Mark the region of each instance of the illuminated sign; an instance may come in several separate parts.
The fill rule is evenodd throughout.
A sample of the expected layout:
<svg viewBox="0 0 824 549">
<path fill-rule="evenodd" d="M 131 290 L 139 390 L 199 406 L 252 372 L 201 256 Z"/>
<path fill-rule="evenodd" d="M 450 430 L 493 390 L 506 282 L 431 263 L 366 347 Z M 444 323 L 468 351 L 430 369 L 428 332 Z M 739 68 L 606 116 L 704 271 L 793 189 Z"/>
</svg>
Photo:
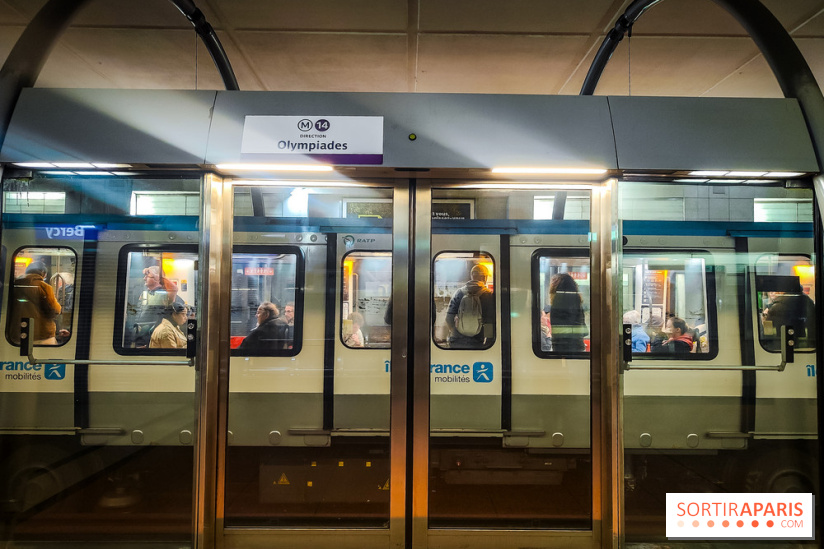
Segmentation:
<svg viewBox="0 0 824 549">
<path fill-rule="evenodd" d="M 274 269 L 270 267 L 245 267 L 244 274 L 248 276 L 274 276 Z"/>
</svg>

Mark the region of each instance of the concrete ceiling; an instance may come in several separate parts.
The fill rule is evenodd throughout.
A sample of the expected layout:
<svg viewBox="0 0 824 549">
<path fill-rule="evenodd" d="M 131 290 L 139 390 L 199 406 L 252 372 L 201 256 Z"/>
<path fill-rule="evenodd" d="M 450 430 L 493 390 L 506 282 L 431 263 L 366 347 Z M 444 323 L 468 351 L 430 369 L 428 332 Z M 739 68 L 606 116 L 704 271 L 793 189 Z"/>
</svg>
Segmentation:
<svg viewBox="0 0 824 549">
<path fill-rule="evenodd" d="M 599 44 L 631 0 L 194 0 L 216 30 L 233 66 L 242 90 L 577 94 Z M 617 95 L 781 97 L 780 90 L 764 58 L 739 24 L 711 0 L 665 0 L 645 13 L 634 28 L 632 38 L 621 43 L 604 74 L 596 94 Z M 47 60 L 36 85 L 42 87 L 159 88 L 166 89 L 223 89 L 222 82 L 210 58 L 188 22 L 168 0 L 93 0 L 78 16 Z M 824 0 L 762 0 L 793 36 L 821 85 L 824 81 Z M 4 60 L 27 24 L 45 0 L 0 0 L 0 59 Z"/>
</svg>

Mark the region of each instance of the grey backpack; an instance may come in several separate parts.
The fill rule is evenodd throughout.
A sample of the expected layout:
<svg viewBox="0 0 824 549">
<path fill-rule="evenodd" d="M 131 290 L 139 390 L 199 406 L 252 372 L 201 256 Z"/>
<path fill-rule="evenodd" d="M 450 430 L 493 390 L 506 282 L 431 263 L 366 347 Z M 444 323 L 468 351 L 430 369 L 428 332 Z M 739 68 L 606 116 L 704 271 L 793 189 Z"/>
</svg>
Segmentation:
<svg viewBox="0 0 824 549">
<path fill-rule="evenodd" d="M 483 321 L 482 308 L 480 298 L 480 292 L 470 294 L 464 287 L 464 294 L 461 299 L 455 321 L 455 325 L 458 332 L 465 336 L 471 337 L 480 333 L 483 327 Z"/>
</svg>

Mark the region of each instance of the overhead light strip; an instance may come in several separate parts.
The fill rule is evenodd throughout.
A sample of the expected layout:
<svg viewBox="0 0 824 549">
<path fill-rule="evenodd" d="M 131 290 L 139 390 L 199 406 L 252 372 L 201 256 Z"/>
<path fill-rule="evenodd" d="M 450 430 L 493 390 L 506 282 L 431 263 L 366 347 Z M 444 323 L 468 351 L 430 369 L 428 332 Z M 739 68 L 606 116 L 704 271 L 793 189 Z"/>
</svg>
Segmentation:
<svg viewBox="0 0 824 549">
<path fill-rule="evenodd" d="M 500 174 L 517 174 L 526 175 L 530 174 L 539 175 L 602 175 L 606 174 L 608 170 L 603 168 L 560 168 L 538 167 L 496 167 L 491 169 L 491 173 Z"/>
<path fill-rule="evenodd" d="M 219 170 L 234 171 L 265 171 L 278 172 L 283 171 L 306 172 L 329 172 L 333 171 L 333 166 L 312 164 L 310 165 L 286 164 L 256 164 L 234 163 L 228 163 L 226 164 L 217 164 L 216 166 Z"/>
</svg>

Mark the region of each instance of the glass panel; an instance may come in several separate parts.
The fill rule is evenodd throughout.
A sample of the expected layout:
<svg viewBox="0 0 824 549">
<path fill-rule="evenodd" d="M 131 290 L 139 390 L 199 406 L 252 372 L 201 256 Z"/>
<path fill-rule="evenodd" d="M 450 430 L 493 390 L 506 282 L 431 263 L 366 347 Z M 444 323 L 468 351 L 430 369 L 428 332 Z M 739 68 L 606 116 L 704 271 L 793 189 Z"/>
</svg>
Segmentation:
<svg viewBox="0 0 824 549">
<path fill-rule="evenodd" d="M 787 210 L 771 209 L 768 216 L 759 214 L 758 204 L 811 204 L 811 189 L 732 184 L 704 185 L 620 182 L 624 246 L 622 273 L 624 322 L 633 324 L 633 352 L 629 370 L 623 374 L 623 410 L 626 540 L 631 543 L 665 542 L 665 499 L 667 493 L 749 493 L 817 492 L 820 472 L 817 437 L 816 364 L 810 319 L 814 319 L 813 225 L 810 218 L 798 217 L 796 207 Z M 673 197 L 686 202 L 682 221 L 647 221 L 646 215 L 627 205 L 644 203 L 650 197 Z M 781 369 L 775 328 L 791 320 L 799 334 L 795 360 Z M 786 547 L 787 541 L 758 541 L 759 547 Z"/>
<path fill-rule="evenodd" d="M 389 428 L 390 326 L 392 255 L 392 189 L 348 186 L 344 194 L 337 187 L 237 185 L 236 196 L 245 196 L 244 215 L 234 217 L 232 301 L 230 371 L 225 483 L 225 524 L 230 527 L 348 527 L 389 528 Z M 246 343 L 269 322 L 270 313 L 256 314 L 262 308 L 275 314 L 268 342 L 247 350 Z M 281 335 L 290 328 L 293 336 Z"/>
<path fill-rule="evenodd" d="M 13 256 L 12 263 L 14 268 L 9 286 L 11 288 L 10 307 L 7 323 L 7 340 L 14 345 L 20 345 L 20 327 L 22 318 L 31 318 L 34 322 L 31 333 L 34 345 L 63 345 L 70 339 L 72 330 L 74 291 L 74 281 L 76 266 L 76 254 L 69 248 L 53 248 L 38 247 L 20 249 Z"/>
<path fill-rule="evenodd" d="M 590 360 L 587 351 L 589 316 L 589 191 L 468 190 L 435 188 L 432 193 L 433 334 L 430 371 L 429 528 L 461 528 L 590 529 L 592 514 L 592 469 L 590 429 Z M 542 319 L 545 305 L 553 303 L 553 351 L 541 349 Z M 465 298 L 484 285 L 487 291 L 478 297 L 480 312 L 459 318 L 475 309 Z M 550 290 L 551 280 L 559 274 L 573 282 Z"/>
<path fill-rule="evenodd" d="M 56 359 L 48 364 L 31 364 L 7 338 L 0 338 L 0 400 L 0 490 L 2 526 L 0 545 L 51 546 L 121 544 L 149 538 L 187 548 L 191 542 L 195 368 L 153 364 L 158 360 L 184 360 L 181 349 L 154 348 L 150 343 L 154 332 L 159 343 L 168 340 L 156 330 L 149 330 L 145 348 L 138 349 L 130 338 L 138 309 L 148 316 L 150 301 L 160 323 L 173 321 L 175 301 L 196 305 L 197 216 L 142 217 L 129 215 L 133 190 L 199 192 L 199 179 L 54 176 L 34 171 L 31 178 L 3 180 L 4 191 L 16 192 L 24 186 L 30 196 L 61 194 L 61 208 L 34 213 L 24 209 L 2 215 L 3 270 L 5 283 L 0 320 L 12 342 L 20 314 L 42 317 L 35 324 L 44 328 L 33 351 L 37 359 Z M 33 288 L 42 299 L 35 313 L 22 312 L 20 306 L 34 308 Z M 81 365 L 65 361 L 74 359 L 100 361 L 105 364 Z M 149 283 L 159 283 L 161 289 L 149 299 Z M 126 358 L 139 364 L 117 365 Z M 157 276 L 144 279 L 144 268 Z M 182 316 L 195 313 L 192 306 Z"/>
</svg>

